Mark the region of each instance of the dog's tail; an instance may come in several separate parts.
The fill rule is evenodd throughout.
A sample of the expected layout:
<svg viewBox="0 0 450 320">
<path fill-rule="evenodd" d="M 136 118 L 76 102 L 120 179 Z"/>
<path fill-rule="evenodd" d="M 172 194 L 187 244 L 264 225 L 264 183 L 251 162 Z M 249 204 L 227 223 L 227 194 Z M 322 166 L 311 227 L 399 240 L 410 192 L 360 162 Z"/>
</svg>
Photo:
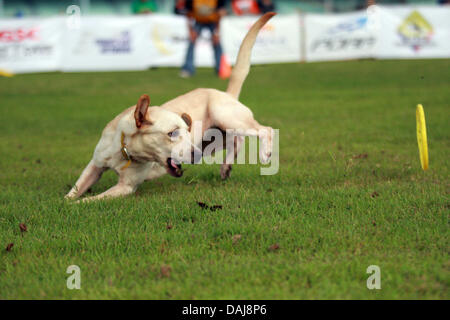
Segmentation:
<svg viewBox="0 0 450 320">
<path fill-rule="evenodd" d="M 267 21 L 271 19 L 276 13 L 272 12 L 268 12 L 259 18 L 253 25 L 248 32 L 243 41 L 240 47 L 235 65 L 232 71 L 231 77 L 228 85 L 227 92 L 235 98 L 238 99 L 243 84 L 249 72 L 250 68 L 250 64 L 251 52 L 258 34 Z"/>
</svg>

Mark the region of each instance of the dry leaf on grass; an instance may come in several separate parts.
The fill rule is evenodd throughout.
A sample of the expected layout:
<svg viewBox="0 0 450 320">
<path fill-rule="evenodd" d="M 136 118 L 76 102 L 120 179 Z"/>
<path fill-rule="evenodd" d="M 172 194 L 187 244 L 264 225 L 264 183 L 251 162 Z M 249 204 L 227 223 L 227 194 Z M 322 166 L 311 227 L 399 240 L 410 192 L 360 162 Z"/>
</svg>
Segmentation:
<svg viewBox="0 0 450 320">
<path fill-rule="evenodd" d="M 222 205 L 214 205 L 208 209 L 212 210 L 211 211 L 221 210 L 223 207 Z"/>
<path fill-rule="evenodd" d="M 198 205 L 203 209 L 207 209 L 208 207 L 208 205 L 202 202 L 197 202 Z"/>
<path fill-rule="evenodd" d="M 276 243 L 274 244 L 269 247 L 269 251 L 275 251 L 279 250 L 280 247 L 278 243 Z"/>
<path fill-rule="evenodd" d="M 361 153 L 363 154 L 359 154 L 352 157 L 352 159 L 364 159 L 368 158 L 368 154 L 366 153 Z"/>
<path fill-rule="evenodd" d="M 20 223 L 19 226 L 19 227 L 22 233 L 23 232 L 27 232 L 27 227 L 24 223 Z"/>
<path fill-rule="evenodd" d="M 162 265 L 160 269 L 160 273 L 161 277 L 167 278 L 170 277 L 171 271 L 171 267 L 167 265 Z"/>
<path fill-rule="evenodd" d="M 197 202 L 198 205 L 203 209 L 209 209 L 211 211 L 221 210 L 224 207 L 221 205 L 216 205 L 210 206 L 203 202 Z"/>
</svg>

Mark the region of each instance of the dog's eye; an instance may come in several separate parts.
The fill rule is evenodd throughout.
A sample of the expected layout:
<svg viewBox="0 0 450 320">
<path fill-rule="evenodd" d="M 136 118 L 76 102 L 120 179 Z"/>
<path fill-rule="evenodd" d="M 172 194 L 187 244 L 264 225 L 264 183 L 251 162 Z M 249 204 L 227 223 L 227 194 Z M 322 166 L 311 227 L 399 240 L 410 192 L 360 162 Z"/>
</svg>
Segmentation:
<svg viewBox="0 0 450 320">
<path fill-rule="evenodd" d="M 175 138 L 179 136 L 179 130 L 177 129 L 168 133 L 168 136 L 172 138 Z"/>
</svg>

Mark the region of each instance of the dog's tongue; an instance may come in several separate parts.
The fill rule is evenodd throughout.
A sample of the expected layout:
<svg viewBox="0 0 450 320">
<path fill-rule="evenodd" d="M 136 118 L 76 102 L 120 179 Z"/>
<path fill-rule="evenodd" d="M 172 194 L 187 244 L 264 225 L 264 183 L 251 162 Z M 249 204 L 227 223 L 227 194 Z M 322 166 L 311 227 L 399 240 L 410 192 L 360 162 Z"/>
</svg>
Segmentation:
<svg viewBox="0 0 450 320">
<path fill-rule="evenodd" d="M 181 168 L 181 164 L 176 164 L 178 163 L 171 158 L 168 158 L 167 160 L 168 172 L 172 175 L 176 177 L 181 177 L 183 173 L 182 169 Z"/>
<path fill-rule="evenodd" d="M 171 166 L 175 169 L 178 169 L 178 167 L 176 163 L 175 163 L 173 159 L 172 158 L 170 162 Z"/>
</svg>

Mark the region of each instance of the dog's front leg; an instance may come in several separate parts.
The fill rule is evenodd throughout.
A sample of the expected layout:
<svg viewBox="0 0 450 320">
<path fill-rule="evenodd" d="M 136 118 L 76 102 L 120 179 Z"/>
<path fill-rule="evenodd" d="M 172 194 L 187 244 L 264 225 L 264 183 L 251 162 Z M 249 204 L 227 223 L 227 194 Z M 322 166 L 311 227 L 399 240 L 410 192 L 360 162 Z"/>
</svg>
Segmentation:
<svg viewBox="0 0 450 320">
<path fill-rule="evenodd" d="M 106 169 L 104 168 L 100 168 L 94 165 L 93 161 L 91 160 L 84 170 L 72 189 L 70 191 L 64 198 L 70 199 L 74 199 L 79 197 L 95 183 L 99 180 L 101 176 Z"/>
<path fill-rule="evenodd" d="M 86 198 L 82 200 L 83 202 L 88 201 L 97 200 L 107 198 L 113 198 L 117 197 L 124 196 L 134 193 L 139 185 L 146 180 L 154 179 L 166 173 L 166 168 L 156 163 L 148 163 L 141 166 L 131 167 L 119 173 L 119 180 L 118 184 L 112 187 L 106 191 L 98 195 Z"/>
<path fill-rule="evenodd" d="M 106 191 L 98 195 L 85 198 L 79 201 L 85 202 L 102 199 L 105 198 L 113 198 L 117 197 L 124 196 L 131 194 L 136 190 L 137 186 L 133 186 L 119 181 L 119 183 Z"/>
</svg>

